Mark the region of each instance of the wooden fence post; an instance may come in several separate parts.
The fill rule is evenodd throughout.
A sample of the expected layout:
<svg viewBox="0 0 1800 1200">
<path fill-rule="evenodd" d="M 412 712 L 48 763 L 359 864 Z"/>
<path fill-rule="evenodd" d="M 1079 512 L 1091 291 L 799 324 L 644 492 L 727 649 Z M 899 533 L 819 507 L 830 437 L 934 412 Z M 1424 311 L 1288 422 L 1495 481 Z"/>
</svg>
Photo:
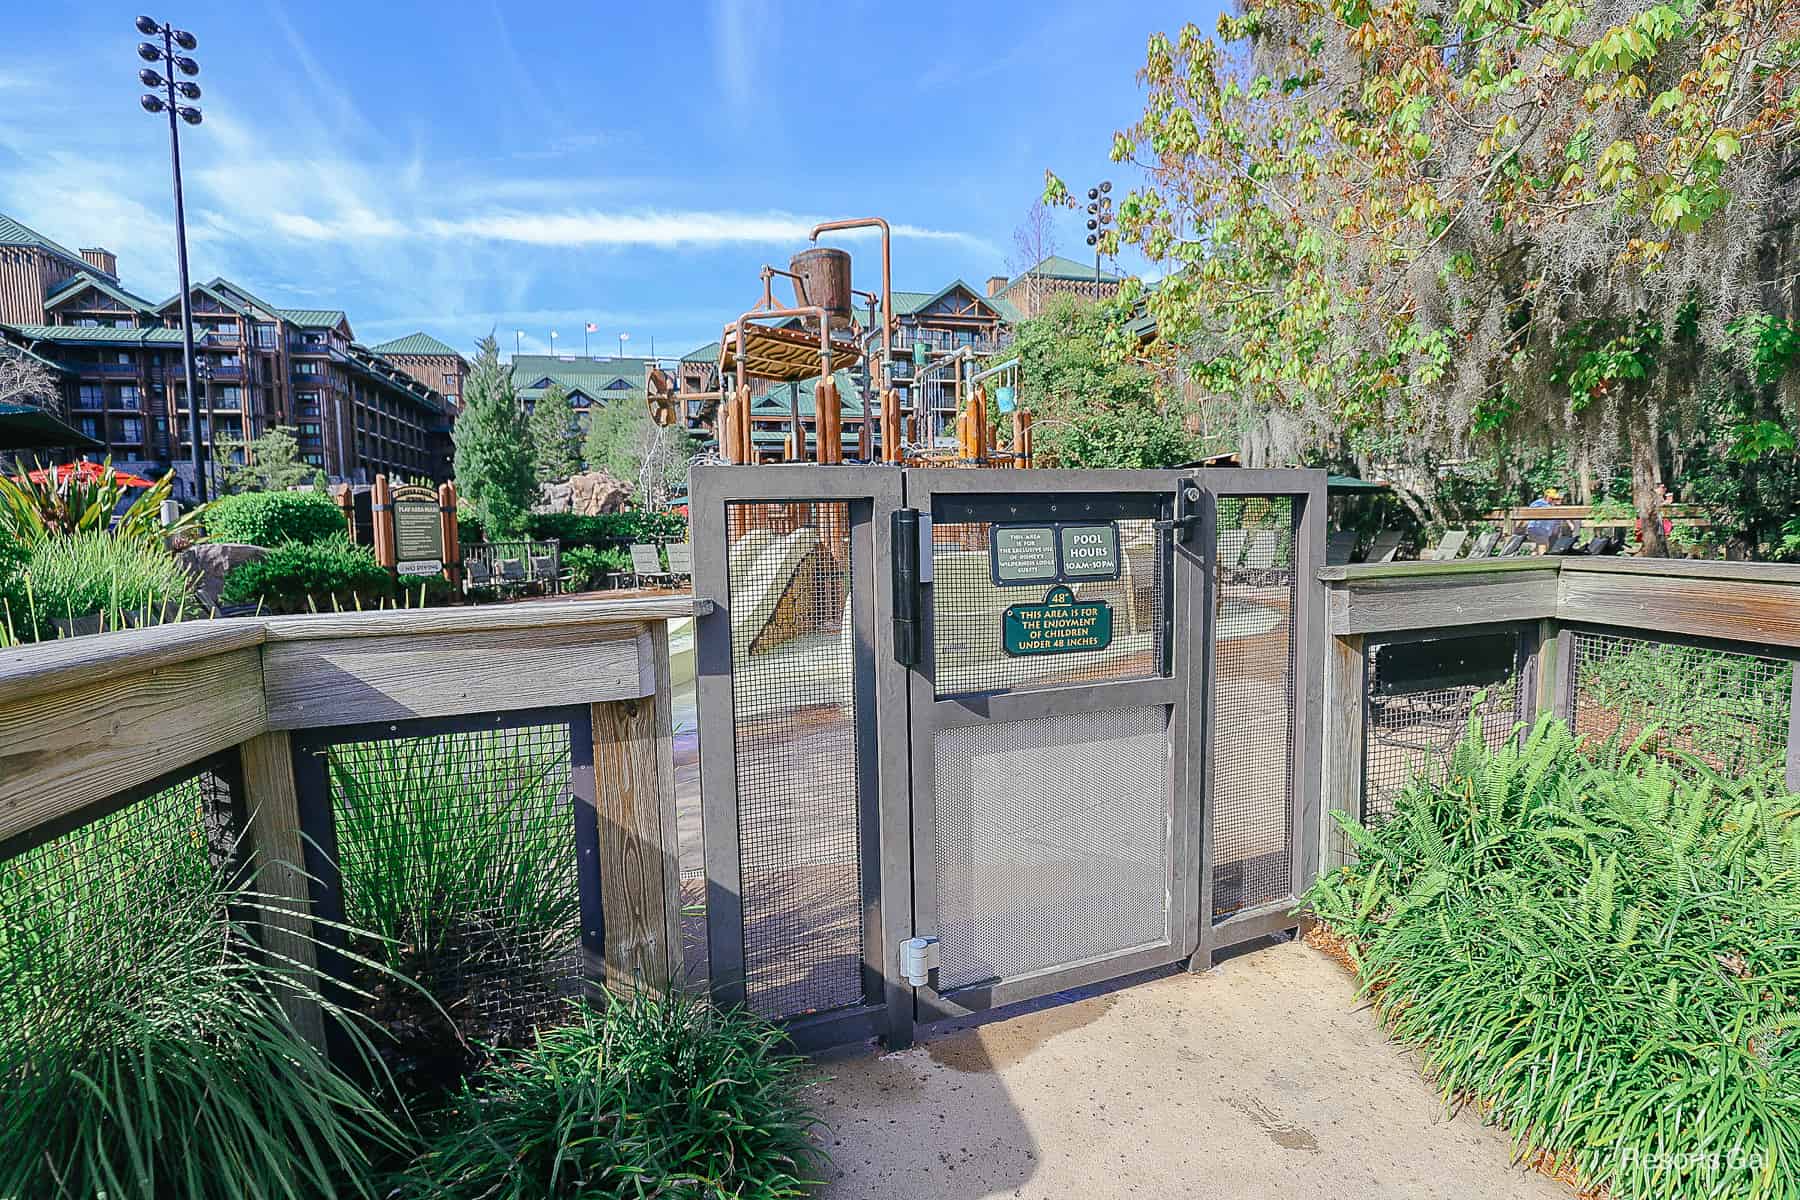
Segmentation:
<svg viewBox="0 0 1800 1200">
<path fill-rule="evenodd" d="M 444 556 L 444 576 L 459 594 L 461 590 L 462 574 L 458 519 L 458 500 L 454 482 L 446 482 L 439 485 L 438 494 Z"/>
<path fill-rule="evenodd" d="M 397 560 L 394 525 L 393 499 L 390 485 L 385 475 L 376 475 L 372 486 L 371 500 L 374 552 L 378 563 L 391 571 L 395 567 Z"/>
<path fill-rule="evenodd" d="M 654 681 L 642 698 L 594 703 L 591 708 L 600 846 L 600 873 L 606 937 L 604 954 L 608 987 L 621 992 L 643 986 L 659 994 L 680 986 L 683 963 L 681 936 L 680 884 L 672 754 L 672 723 L 667 626 L 657 621 L 647 626 L 645 664 Z"/>
<path fill-rule="evenodd" d="M 255 889 L 260 899 L 261 937 L 268 952 L 292 964 L 291 969 L 308 991 L 318 988 L 316 946 L 312 936 L 310 883 L 305 871 L 289 733 L 281 731 L 260 734 L 239 745 L 248 821 L 247 836 L 256 873 Z M 281 1001 L 294 1028 L 323 1053 L 326 1049 L 323 1013 L 317 1002 L 289 992 Z"/>
<path fill-rule="evenodd" d="M 1366 695 L 1366 649 L 1363 635 L 1329 637 L 1326 659 L 1324 752 L 1325 758 L 1322 774 L 1321 868 L 1328 871 L 1348 860 L 1348 846 L 1330 812 L 1339 809 L 1360 820 L 1362 813 Z"/>
</svg>

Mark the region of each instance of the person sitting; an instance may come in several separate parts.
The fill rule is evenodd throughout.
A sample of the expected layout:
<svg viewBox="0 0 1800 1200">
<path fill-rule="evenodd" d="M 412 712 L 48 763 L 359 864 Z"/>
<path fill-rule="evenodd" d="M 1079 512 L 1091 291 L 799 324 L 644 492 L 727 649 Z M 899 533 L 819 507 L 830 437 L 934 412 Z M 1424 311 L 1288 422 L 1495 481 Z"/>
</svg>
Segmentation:
<svg viewBox="0 0 1800 1200">
<path fill-rule="evenodd" d="M 1546 547 L 1559 536 L 1570 532 L 1568 522 L 1563 520 L 1541 519 L 1528 522 L 1526 526 L 1526 534 L 1533 543 Z M 1532 501 L 1528 507 L 1537 508 L 1561 506 L 1563 493 L 1557 487 L 1546 487 L 1538 499 Z"/>
</svg>

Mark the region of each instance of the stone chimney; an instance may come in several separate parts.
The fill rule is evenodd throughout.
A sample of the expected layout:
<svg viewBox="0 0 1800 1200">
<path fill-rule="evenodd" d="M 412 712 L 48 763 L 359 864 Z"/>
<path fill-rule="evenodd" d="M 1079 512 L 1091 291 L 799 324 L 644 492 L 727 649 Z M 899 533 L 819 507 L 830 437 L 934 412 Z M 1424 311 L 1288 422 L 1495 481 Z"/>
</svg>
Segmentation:
<svg viewBox="0 0 1800 1200">
<path fill-rule="evenodd" d="M 988 278 L 986 282 L 986 294 L 990 297 L 996 296 L 1005 289 L 1009 281 L 1005 275 L 995 275 Z"/>
<path fill-rule="evenodd" d="M 110 279 L 117 279 L 117 256 L 105 248 L 95 247 L 93 248 L 83 248 L 80 252 L 84 260 L 102 274 Z"/>
</svg>

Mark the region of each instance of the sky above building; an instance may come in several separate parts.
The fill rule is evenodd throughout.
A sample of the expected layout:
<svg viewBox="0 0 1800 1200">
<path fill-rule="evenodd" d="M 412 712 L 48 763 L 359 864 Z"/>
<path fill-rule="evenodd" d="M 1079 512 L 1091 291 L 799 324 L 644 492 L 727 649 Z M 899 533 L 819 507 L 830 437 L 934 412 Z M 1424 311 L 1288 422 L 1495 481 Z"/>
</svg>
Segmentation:
<svg viewBox="0 0 1800 1200">
<path fill-rule="evenodd" d="M 931 291 L 959 275 L 974 285 L 1017 264 L 1014 236 L 1052 168 L 1076 187 L 1109 177 L 1122 194 L 1140 173 L 1106 158 L 1112 135 L 1142 109 L 1137 73 L 1148 34 L 1192 20 L 1211 30 L 1217 6 L 1024 2 L 913 4 L 763 0 L 541 5 L 475 1 L 284 4 L 237 0 L 144 10 L 196 33 L 205 124 L 182 132 L 193 275 L 230 277 L 278 305 L 346 308 L 359 338 L 372 344 L 421 328 L 466 351 L 491 330 L 509 353 L 520 329 L 524 352 L 582 353 L 585 324 L 592 354 L 649 353 L 673 357 L 715 337 L 721 325 L 760 298 L 759 266 L 785 263 L 818 219 L 879 214 L 894 224 L 894 287 Z M 64 245 L 114 249 L 125 285 L 158 300 L 174 293 L 176 276 L 166 126 L 137 108 L 135 6 L 96 2 L 18 4 L 0 52 L 0 209 Z M 857 287 L 879 286 L 876 240 L 831 235 L 854 254 Z M 1080 216 L 1064 211 L 1055 222 L 1056 250 L 1080 261 L 1088 256 Z"/>
</svg>

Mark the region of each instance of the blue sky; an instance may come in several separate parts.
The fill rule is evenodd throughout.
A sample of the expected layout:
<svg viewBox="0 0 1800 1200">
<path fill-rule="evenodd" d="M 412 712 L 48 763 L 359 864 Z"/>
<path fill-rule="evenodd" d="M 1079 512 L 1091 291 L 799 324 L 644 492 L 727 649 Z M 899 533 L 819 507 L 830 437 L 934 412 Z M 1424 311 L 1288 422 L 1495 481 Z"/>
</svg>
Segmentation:
<svg viewBox="0 0 1800 1200">
<path fill-rule="evenodd" d="M 1217 6 L 994 1 L 990 4 L 783 3 L 776 0 L 538 5 L 470 1 L 277 4 L 240 0 L 145 9 L 198 35 L 205 125 L 183 133 L 193 272 L 201 279 L 223 274 L 283 307 L 343 307 L 366 343 L 424 329 L 463 349 L 492 328 L 508 352 L 521 328 L 526 352 L 545 352 L 553 328 L 562 352 L 581 352 L 583 324 L 596 322 L 593 353 L 613 353 L 625 331 L 630 353 L 678 354 L 716 337 L 720 325 L 759 298 L 758 266 L 786 262 L 816 218 L 880 215 L 895 223 L 895 287 L 930 290 L 959 275 L 976 285 L 1016 257 L 1012 239 L 1051 167 L 1077 186 L 1109 174 L 1121 192 L 1135 177 L 1105 158 L 1111 138 L 1141 107 L 1136 75 L 1147 34 L 1193 20 L 1210 30 Z M 68 246 L 104 245 L 119 253 L 124 284 L 160 300 L 175 290 L 166 135 L 136 104 L 134 4 L 17 4 L 0 55 L 0 209 Z M 874 289 L 880 276 L 875 242 L 852 240 L 857 286 Z M 1087 254 L 1077 217 L 1060 216 L 1056 249 L 1078 259 Z"/>
</svg>

